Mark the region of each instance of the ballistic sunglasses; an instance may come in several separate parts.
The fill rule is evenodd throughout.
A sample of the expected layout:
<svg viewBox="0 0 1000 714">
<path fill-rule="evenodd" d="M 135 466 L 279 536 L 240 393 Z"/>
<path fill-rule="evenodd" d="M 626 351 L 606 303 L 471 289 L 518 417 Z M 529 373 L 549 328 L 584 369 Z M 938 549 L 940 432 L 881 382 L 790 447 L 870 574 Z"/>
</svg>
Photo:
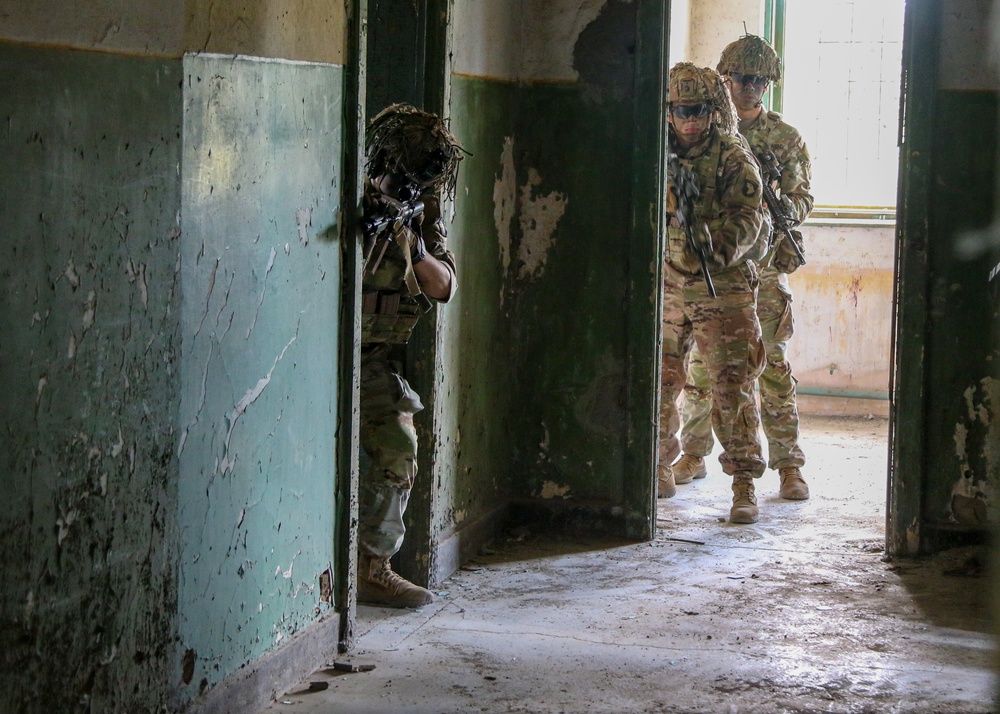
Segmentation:
<svg viewBox="0 0 1000 714">
<path fill-rule="evenodd" d="M 687 120 L 697 118 L 702 118 L 709 114 L 711 108 L 708 104 L 702 103 L 691 105 L 676 105 L 671 107 L 671 112 L 675 118 Z"/>
</svg>

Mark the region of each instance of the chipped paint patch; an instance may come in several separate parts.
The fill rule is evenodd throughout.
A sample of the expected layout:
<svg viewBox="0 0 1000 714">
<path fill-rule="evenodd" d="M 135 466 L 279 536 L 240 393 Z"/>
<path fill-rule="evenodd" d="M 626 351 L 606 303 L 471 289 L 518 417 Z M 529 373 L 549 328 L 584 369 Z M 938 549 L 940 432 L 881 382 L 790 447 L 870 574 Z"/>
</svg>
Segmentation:
<svg viewBox="0 0 1000 714">
<path fill-rule="evenodd" d="M 968 387 L 963 394 L 965 410 L 964 419 L 956 424 L 953 435 L 956 458 L 958 462 L 959 476 L 952 486 L 949 510 L 954 521 L 969 525 L 981 526 L 997 519 L 997 508 L 994 497 L 995 481 L 1000 463 L 1000 421 L 996 417 L 996 408 L 1000 400 L 1000 380 L 986 377 Z"/>
<path fill-rule="evenodd" d="M 567 498 L 571 488 L 569 485 L 560 485 L 552 481 L 547 481 L 542 484 L 542 488 L 539 496 L 544 499 L 561 498 Z"/>
<path fill-rule="evenodd" d="M 573 51 L 583 30 L 598 17 L 608 0 L 582 0 L 570 3 L 554 3 L 549 0 L 536 0 L 531 3 L 529 11 L 531 20 L 524 25 L 524 54 L 521 64 L 521 77 L 556 79 L 576 81 L 580 76 L 574 65 Z"/>
<path fill-rule="evenodd" d="M 494 224 L 497 230 L 500 252 L 501 263 L 505 274 L 509 268 L 511 260 L 511 227 L 516 210 L 516 172 L 513 155 L 514 145 L 514 137 L 505 137 L 500 160 L 500 176 L 495 180 L 493 193 L 494 213 Z"/>
<path fill-rule="evenodd" d="M 521 241 L 518 247 L 518 258 L 521 264 L 518 278 L 525 279 L 541 277 L 549 252 L 555 242 L 555 231 L 558 223 L 566 211 L 568 199 L 564 193 L 552 192 L 542 195 L 535 190 L 544 181 L 536 169 L 530 168 L 528 174 L 528 182 L 521 187 L 519 224 L 521 229 Z"/>
<path fill-rule="evenodd" d="M 236 404 L 232 413 L 227 416 L 228 430 L 224 443 L 225 454 L 221 468 L 223 475 L 231 472 L 235 466 L 237 456 L 229 453 L 232 435 L 238 420 L 246 411 L 253 402 L 259 397 L 271 380 L 274 370 L 292 344 L 296 341 L 297 337 L 293 336 L 281 352 L 275 359 L 268 373 L 258 381 L 256 385 L 245 393 L 242 399 Z"/>
</svg>

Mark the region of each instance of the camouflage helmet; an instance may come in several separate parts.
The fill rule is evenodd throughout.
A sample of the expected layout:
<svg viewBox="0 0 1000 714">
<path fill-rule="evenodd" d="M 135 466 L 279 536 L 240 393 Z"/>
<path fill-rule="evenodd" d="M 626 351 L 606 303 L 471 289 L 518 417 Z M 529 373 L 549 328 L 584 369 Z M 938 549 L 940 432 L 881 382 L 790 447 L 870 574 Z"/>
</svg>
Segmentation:
<svg viewBox="0 0 1000 714">
<path fill-rule="evenodd" d="M 669 101 L 670 105 L 683 104 L 714 103 L 713 93 L 706 78 L 705 70 L 689 62 L 679 62 L 672 67 L 669 73 Z"/>
<path fill-rule="evenodd" d="M 401 174 L 421 187 L 445 188 L 449 195 L 453 195 L 457 179 L 458 167 L 464 151 L 455 137 L 437 115 L 420 110 L 411 105 L 400 103 L 389 106 L 372 119 L 367 128 L 365 140 L 367 158 L 366 171 L 369 176 L 378 176 L 389 173 Z"/>
<path fill-rule="evenodd" d="M 679 62 L 671 68 L 669 75 L 668 105 L 683 104 L 705 103 L 712 106 L 714 119 L 723 132 L 731 134 L 737 130 L 738 120 L 735 109 L 722 77 L 714 70 L 708 67 L 700 68 L 689 62 Z"/>
<path fill-rule="evenodd" d="M 736 72 L 743 74 L 765 77 L 771 82 L 778 82 L 781 78 L 781 62 L 773 48 L 761 37 L 748 34 L 731 43 L 723 51 L 716 69 L 721 74 L 726 75 Z"/>
</svg>

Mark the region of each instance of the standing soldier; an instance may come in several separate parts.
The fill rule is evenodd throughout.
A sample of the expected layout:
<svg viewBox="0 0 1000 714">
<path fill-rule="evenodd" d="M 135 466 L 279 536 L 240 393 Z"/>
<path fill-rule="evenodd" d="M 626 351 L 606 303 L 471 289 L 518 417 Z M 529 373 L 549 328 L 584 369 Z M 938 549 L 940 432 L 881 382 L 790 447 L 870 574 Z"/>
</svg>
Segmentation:
<svg viewBox="0 0 1000 714">
<path fill-rule="evenodd" d="M 664 299 L 658 483 L 659 497 L 671 497 L 676 490 L 670 465 L 681 450 L 677 437 L 679 419 L 676 402 L 685 382 L 685 363 L 693 344 L 697 344 L 712 382 L 712 423 L 725 451 L 719 459 L 725 472 L 733 477 L 733 503 L 729 520 L 735 523 L 754 523 L 759 513 L 752 481 L 765 471 L 759 438 L 759 416 L 752 389 L 764 359 L 755 302 L 758 274 L 754 259 L 759 257 L 759 240 L 764 219 L 761 207 L 762 186 L 757 164 L 736 132 L 736 116 L 723 80 L 716 71 L 681 62 L 669 71 L 669 145 L 671 154 L 668 196 L 667 254 L 664 269 Z M 710 295 L 709 282 L 717 296 Z"/>
<path fill-rule="evenodd" d="M 402 545 L 405 530 L 403 516 L 417 470 L 416 456 L 417 438 L 412 417 L 424 407 L 401 373 L 406 343 L 420 315 L 434 306 L 430 299 L 447 303 L 456 289 L 456 261 L 445 245 L 445 232 L 440 209 L 442 191 L 453 194 L 461 152 L 460 145 L 438 117 L 405 104 L 389 106 L 372 120 L 366 132 L 367 161 L 365 191 L 365 258 L 362 281 L 360 408 L 360 443 L 371 458 L 371 466 L 359 481 L 359 518 L 358 602 L 396 607 L 418 607 L 434 600 L 431 593 L 394 573 L 389 561 Z"/>
<path fill-rule="evenodd" d="M 793 333 L 792 297 L 787 278 L 802 262 L 789 237 L 775 229 L 768 252 L 761 262 L 761 279 L 757 300 L 757 309 L 766 351 L 765 367 L 758 381 L 762 408 L 762 423 L 768 443 L 769 468 L 779 470 L 781 498 L 803 501 L 809 497 L 809 490 L 800 470 L 806 461 L 799 445 L 799 417 L 796 404 L 796 382 L 787 358 L 787 344 Z M 774 50 L 760 37 L 747 35 L 729 44 L 722 53 L 717 69 L 726 80 L 739 118 L 739 128 L 757 157 L 772 151 L 781 177 L 764 177 L 777 180 L 776 193 L 780 198 L 780 208 L 793 229 L 806 219 L 814 206 L 810 190 L 810 158 L 806 145 L 798 131 L 784 122 L 779 114 L 762 110 L 762 98 L 770 83 L 780 80 L 780 62 Z M 712 451 L 711 414 L 711 380 L 696 352 L 692 357 L 681 410 L 683 421 L 681 440 L 684 454 L 672 468 L 677 483 L 686 483 L 706 475 L 704 458 Z M 801 233 L 792 229 L 797 245 L 801 251 Z"/>
</svg>

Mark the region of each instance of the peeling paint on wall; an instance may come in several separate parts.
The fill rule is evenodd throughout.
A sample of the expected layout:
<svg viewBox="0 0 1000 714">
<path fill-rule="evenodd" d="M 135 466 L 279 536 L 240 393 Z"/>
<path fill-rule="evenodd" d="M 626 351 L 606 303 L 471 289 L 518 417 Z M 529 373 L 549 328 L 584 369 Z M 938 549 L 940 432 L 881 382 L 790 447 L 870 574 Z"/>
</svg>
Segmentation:
<svg viewBox="0 0 1000 714">
<path fill-rule="evenodd" d="M 571 488 L 569 485 L 560 485 L 551 481 L 545 481 L 542 486 L 539 496 L 544 499 L 561 498 L 567 498 Z"/>
<path fill-rule="evenodd" d="M 504 138 L 504 144 L 500 159 L 501 174 L 495 181 L 493 193 L 494 213 L 494 222 L 498 236 L 501 262 L 505 274 L 509 268 L 511 260 L 511 227 L 516 208 L 516 173 L 513 154 L 514 144 L 514 137 L 510 136 Z M 501 293 L 501 304 L 504 297 Z"/>
<path fill-rule="evenodd" d="M 549 251 L 555 243 L 555 231 L 558 223 L 566 211 L 568 200 L 564 193 L 554 192 L 542 195 L 536 191 L 543 179 L 533 167 L 528 172 L 528 181 L 520 189 L 520 212 L 519 221 L 521 232 L 521 238 L 518 248 L 518 258 L 521 265 L 517 276 L 521 279 L 536 279 L 542 275 Z"/>
<path fill-rule="evenodd" d="M 583 30 L 599 16 L 609 0 L 529 0 L 522 15 L 524 38 L 523 54 L 520 69 L 521 78 L 544 78 L 550 80 L 576 81 L 580 76 L 574 65 L 573 53 L 578 39 Z"/>
<path fill-rule="evenodd" d="M 964 420 L 956 424 L 954 434 L 955 454 L 958 461 L 960 474 L 951 489 L 950 516 L 956 522 L 972 526 L 984 526 L 998 521 L 998 508 L 994 498 L 994 486 L 1000 464 L 1000 421 L 995 410 L 1000 402 L 1000 380 L 988 377 L 968 387 L 963 394 L 965 406 Z"/>
</svg>

